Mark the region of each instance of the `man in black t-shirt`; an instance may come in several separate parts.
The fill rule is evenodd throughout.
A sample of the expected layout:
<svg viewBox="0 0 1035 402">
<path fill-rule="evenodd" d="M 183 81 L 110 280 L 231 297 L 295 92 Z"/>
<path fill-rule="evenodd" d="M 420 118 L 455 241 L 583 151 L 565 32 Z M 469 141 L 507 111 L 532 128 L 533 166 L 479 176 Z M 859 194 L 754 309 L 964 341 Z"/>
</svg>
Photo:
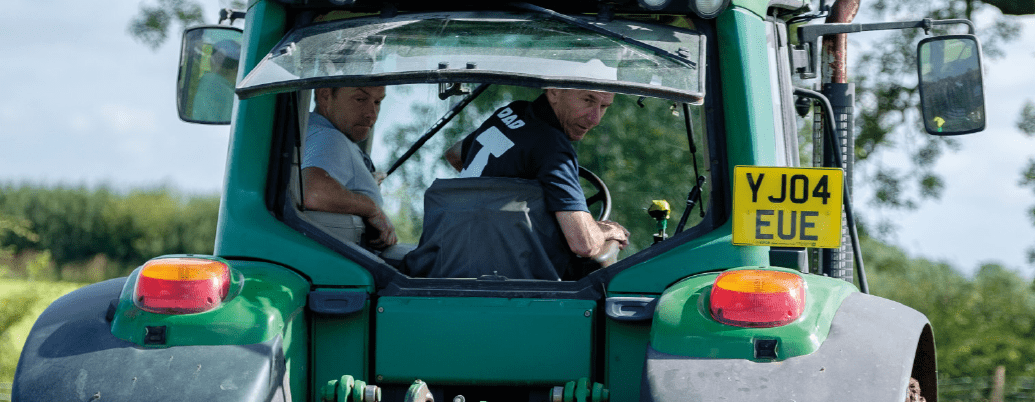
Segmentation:
<svg viewBox="0 0 1035 402">
<path fill-rule="evenodd" d="M 582 257 L 593 257 L 605 252 L 606 241 L 616 241 L 622 249 L 628 244 L 629 232 L 619 224 L 611 221 L 595 221 L 589 213 L 579 180 L 577 155 L 571 143 L 582 139 L 590 129 L 598 125 L 614 98 L 614 94 L 604 92 L 550 88 L 534 101 L 516 101 L 498 110 L 476 130 L 446 151 L 446 158 L 462 177 L 512 177 L 537 180 L 542 184 L 547 209 L 555 215 L 571 251 Z"/>
</svg>

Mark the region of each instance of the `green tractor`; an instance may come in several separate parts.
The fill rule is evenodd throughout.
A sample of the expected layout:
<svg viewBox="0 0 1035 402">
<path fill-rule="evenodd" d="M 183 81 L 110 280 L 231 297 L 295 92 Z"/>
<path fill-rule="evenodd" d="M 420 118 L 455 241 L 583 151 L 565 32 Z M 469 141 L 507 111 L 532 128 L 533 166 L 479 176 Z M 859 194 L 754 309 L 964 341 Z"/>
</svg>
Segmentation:
<svg viewBox="0 0 1035 402">
<path fill-rule="evenodd" d="M 231 136 L 214 255 L 159 255 L 125 277 L 86 286 L 57 300 L 39 317 L 24 346 L 13 385 L 13 401 L 380 401 L 869 401 L 938 400 L 933 330 L 924 315 L 898 303 L 869 295 L 851 208 L 853 86 L 844 80 L 844 33 L 884 29 L 925 29 L 969 20 L 851 24 L 850 2 L 812 8 L 803 0 L 583 0 L 493 4 L 460 0 L 251 0 L 246 11 L 223 11 L 227 24 L 190 28 L 184 33 L 178 91 L 179 116 L 188 122 L 231 125 Z M 588 258 L 572 256 L 564 268 L 542 255 L 557 220 L 541 219 L 542 191 L 531 181 L 459 176 L 440 156 L 498 109 L 516 100 L 531 100 L 551 87 L 616 94 L 600 124 L 573 146 L 593 218 L 619 222 L 631 232 L 627 246 Z M 358 216 L 315 211 L 307 207 L 302 162 L 314 99 L 320 88 L 385 86 L 380 116 L 367 141 L 358 143 L 382 176 L 383 207 L 396 227 L 400 243 L 386 249 L 371 247 L 369 223 Z M 929 37 L 917 45 L 918 74 L 926 131 L 936 135 L 965 134 L 985 128 L 979 45 L 972 34 Z M 799 145 L 799 125 L 810 108 L 815 116 L 812 148 Z M 486 158 L 499 157 L 485 144 Z M 244 18 L 243 31 L 231 23 Z"/>
</svg>

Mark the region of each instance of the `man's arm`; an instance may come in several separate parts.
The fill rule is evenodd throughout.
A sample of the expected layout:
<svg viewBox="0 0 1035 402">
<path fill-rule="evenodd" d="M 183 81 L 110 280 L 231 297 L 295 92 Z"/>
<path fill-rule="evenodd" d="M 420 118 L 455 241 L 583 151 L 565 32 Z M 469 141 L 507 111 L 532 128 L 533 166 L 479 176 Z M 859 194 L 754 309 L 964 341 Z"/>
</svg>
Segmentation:
<svg viewBox="0 0 1035 402">
<path fill-rule="evenodd" d="M 310 210 L 355 215 L 363 217 L 365 221 L 379 231 L 380 237 L 372 241 L 371 245 L 378 248 L 390 246 L 398 243 L 394 228 L 389 219 L 377 205 L 367 196 L 350 191 L 342 186 L 327 173 L 324 169 L 316 167 L 308 167 L 302 170 L 302 181 L 305 207 Z"/>
<path fill-rule="evenodd" d="M 629 232 L 619 224 L 611 221 L 595 221 L 589 213 L 584 211 L 559 211 L 555 214 L 571 250 L 576 254 L 583 257 L 593 257 L 605 252 L 605 242 L 612 240 L 618 242 L 620 249 L 628 245 Z"/>
<path fill-rule="evenodd" d="M 461 157 L 461 154 L 463 139 L 459 140 L 452 146 L 446 150 L 444 157 L 450 165 L 454 167 L 458 172 L 462 170 L 463 166 L 463 161 Z"/>
</svg>

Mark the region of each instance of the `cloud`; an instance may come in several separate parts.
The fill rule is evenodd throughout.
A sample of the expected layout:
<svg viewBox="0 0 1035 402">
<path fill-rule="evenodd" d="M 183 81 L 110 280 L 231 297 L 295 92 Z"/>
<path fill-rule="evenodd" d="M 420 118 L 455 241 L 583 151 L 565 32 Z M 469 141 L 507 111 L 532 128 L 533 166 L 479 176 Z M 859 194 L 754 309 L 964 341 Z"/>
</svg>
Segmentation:
<svg viewBox="0 0 1035 402">
<path fill-rule="evenodd" d="M 117 104 L 105 104 L 100 106 L 98 113 L 101 117 L 105 124 L 118 133 L 130 133 L 134 134 L 149 133 L 154 133 L 157 128 L 157 116 L 154 110 L 135 108 L 130 106 Z"/>
<path fill-rule="evenodd" d="M 82 112 L 73 112 L 68 119 L 68 125 L 72 134 L 89 134 L 95 126 L 94 121 L 90 116 Z"/>
</svg>

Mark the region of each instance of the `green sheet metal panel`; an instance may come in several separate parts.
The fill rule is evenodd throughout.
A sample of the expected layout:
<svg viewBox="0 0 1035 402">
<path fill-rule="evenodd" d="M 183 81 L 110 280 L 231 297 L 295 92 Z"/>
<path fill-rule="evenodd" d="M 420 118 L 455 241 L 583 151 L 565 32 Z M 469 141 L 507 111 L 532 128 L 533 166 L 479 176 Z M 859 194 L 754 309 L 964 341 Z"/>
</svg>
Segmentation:
<svg viewBox="0 0 1035 402">
<path fill-rule="evenodd" d="M 853 285 L 842 280 L 815 275 L 803 274 L 806 284 L 805 308 L 800 318 L 784 326 L 769 328 L 745 328 L 721 324 L 713 319 L 709 309 L 708 298 L 717 273 L 711 273 L 692 277 L 678 283 L 665 291 L 659 300 L 653 321 L 650 343 L 655 350 L 674 355 L 701 358 L 754 360 L 754 339 L 773 339 L 778 341 L 777 352 L 777 361 L 813 353 L 827 337 L 833 317 L 841 304 L 850 294 L 858 292 Z M 761 268 L 784 272 L 798 272 L 781 268 Z M 760 269 L 757 267 L 743 267 L 743 269 Z"/>
<path fill-rule="evenodd" d="M 765 23 L 761 17 L 743 8 L 736 7 L 719 15 L 716 22 L 726 133 L 729 171 L 732 179 L 733 167 L 739 165 L 752 165 L 769 166 L 775 163 L 775 127 L 769 70 L 769 60 L 766 45 Z"/>
<path fill-rule="evenodd" d="M 234 275 L 239 272 L 244 282 L 232 287 L 233 293 L 219 307 L 207 312 L 175 315 L 153 313 L 142 310 L 134 304 L 132 297 L 139 273 L 139 268 L 130 274 L 119 300 L 112 324 L 112 334 L 121 339 L 149 348 L 162 348 L 183 345 L 247 345 L 269 341 L 279 334 L 288 338 L 293 320 L 301 318 L 309 286 L 305 279 L 293 272 L 282 267 L 261 262 L 245 261 L 228 261 Z M 167 326 L 166 342 L 159 345 L 145 345 L 144 340 L 147 326 Z"/>
<path fill-rule="evenodd" d="M 645 262 L 619 272 L 608 284 L 607 291 L 618 293 L 640 293 L 660 295 L 663 291 L 674 283 L 688 276 L 703 272 L 716 271 L 734 267 L 754 265 L 755 266 L 768 265 L 767 247 L 749 246 L 736 246 L 732 245 L 731 222 L 727 223 L 704 236 L 689 241 L 667 252 Z"/>
<path fill-rule="evenodd" d="M 610 391 L 610 399 L 614 401 L 631 401 L 638 400 L 640 395 L 640 379 L 642 375 L 650 332 L 651 325 L 650 321 L 624 322 L 611 319 L 605 319 L 606 337 L 606 378 L 605 387 Z M 645 296 L 643 295 L 614 295 L 610 296 Z"/>
<path fill-rule="evenodd" d="M 278 220 L 266 208 L 265 197 L 274 125 L 276 96 L 260 96 L 238 102 L 233 119 L 225 180 L 225 190 L 221 200 L 215 248 L 216 255 L 228 258 L 242 256 L 276 262 L 303 271 L 314 284 L 363 287 L 370 292 L 374 289 L 370 273 L 353 262 L 308 238 Z M 287 14 L 282 5 L 272 1 L 257 0 L 250 3 L 243 46 L 243 67 L 239 73 L 239 78 L 247 74 L 287 32 Z"/>
<path fill-rule="evenodd" d="M 730 5 L 730 9 L 736 7 L 745 9 L 759 16 L 764 16 L 768 7 L 770 0 L 732 0 Z"/>
<path fill-rule="evenodd" d="M 356 380 L 373 381 L 367 375 L 369 343 L 370 308 L 368 300 L 360 311 L 344 315 L 334 315 L 311 313 L 312 341 L 311 356 L 313 389 L 319 391 L 328 381 L 340 379 L 344 375 L 352 375 Z M 360 290 L 340 289 L 341 292 L 363 292 Z"/>
<path fill-rule="evenodd" d="M 731 180 L 734 165 L 772 165 L 775 161 L 774 121 L 765 28 L 764 22 L 754 11 L 739 7 L 733 7 L 716 18 L 717 38 L 720 55 L 718 59 L 720 75 L 709 79 L 721 79 L 721 85 L 727 144 L 727 162 Z M 732 245 L 730 221 L 711 233 L 690 241 L 651 260 L 620 272 L 608 285 L 608 292 L 658 294 L 673 283 L 690 275 L 740 266 L 768 266 L 768 247 Z"/>
<path fill-rule="evenodd" d="M 465 384 L 488 385 L 534 385 L 553 386 L 591 375 L 593 335 L 596 305 L 595 301 L 522 299 L 385 297 L 379 299 L 374 315 L 376 324 L 374 373 L 378 382 L 407 384 L 418 378 L 435 385 Z"/>
</svg>

